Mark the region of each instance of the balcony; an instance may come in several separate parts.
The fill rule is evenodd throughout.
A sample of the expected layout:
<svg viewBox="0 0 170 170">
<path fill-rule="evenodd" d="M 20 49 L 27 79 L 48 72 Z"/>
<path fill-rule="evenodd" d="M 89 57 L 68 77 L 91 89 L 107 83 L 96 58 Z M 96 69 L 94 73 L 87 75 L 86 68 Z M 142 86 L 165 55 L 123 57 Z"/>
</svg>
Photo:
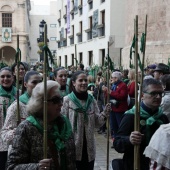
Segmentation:
<svg viewBox="0 0 170 170">
<path fill-rule="evenodd" d="M 105 36 L 105 26 L 106 25 L 102 24 L 97 26 L 98 30 L 98 37 Z"/>
<path fill-rule="evenodd" d="M 73 45 L 74 43 L 74 35 L 71 35 L 69 36 L 70 40 L 70 45 Z"/>
<path fill-rule="evenodd" d="M 90 28 L 84 31 L 87 33 L 87 40 L 91 40 L 92 38 L 92 29 Z"/>
<path fill-rule="evenodd" d="M 63 47 L 66 47 L 67 45 L 67 39 L 64 39 L 63 42 Z"/>
<path fill-rule="evenodd" d="M 82 42 L 82 33 L 80 32 L 76 34 L 78 38 L 78 43 Z"/>
</svg>

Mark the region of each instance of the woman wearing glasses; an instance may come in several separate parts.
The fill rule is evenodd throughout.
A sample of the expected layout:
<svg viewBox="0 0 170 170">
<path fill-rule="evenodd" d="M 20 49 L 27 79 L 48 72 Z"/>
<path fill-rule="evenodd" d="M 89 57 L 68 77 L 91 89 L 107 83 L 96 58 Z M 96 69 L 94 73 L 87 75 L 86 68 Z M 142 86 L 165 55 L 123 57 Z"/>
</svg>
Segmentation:
<svg viewBox="0 0 170 170">
<path fill-rule="evenodd" d="M 60 112 L 62 105 L 62 99 L 59 91 L 60 85 L 56 82 L 48 79 L 47 84 L 47 125 L 48 123 L 47 130 L 47 136 L 48 140 L 47 141 L 48 145 L 47 152 L 47 159 L 43 159 L 43 114 L 44 92 L 44 84 L 40 83 L 33 89 L 31 97 L 27 105 L 27 111 L 30 116 L 18 126 L 12 144 L 12 148 L 9 154 L 7 165 L 7 170 L 17 169 L 18 170 L 28 169 L 33 170 L 54 170 L 58 169 L 71 170 L 75 170 L 75 148 L 73 136 L 70 123 L 66 117 L 60 114 Z"/>
<path fill-rule="evenodd" d="M 24 120 L 25 120 L 28 115 L 26 111 L 26 106 L 32 93 L 33 88 L 39 83 L 43 80 L 42 79 L 39 73 L 35 71 L 29 71 L 25 74 L 24 79 L 24 85 L 26 88 L 26 92 L 22 95 L 19 98 L 19 111 L 21 120 L 18 121 L 20 122 Z M 2 139 L 5 144 L 6 142 L 8 146 L 12 144 L 11 143 L 13 139 L 15 132 L 16 129 L 18 125 L 17 114 L 17 101 L 14 101 L 9 107 L 7 111 L 6 117 L 3 128 L 2 129 L 1 133 Z"/>
<path fill-rule="evenodd" d="M 106 105 L 106 109 L 100 114 L 100 112 L 96 101 L 91 94 L 88 94 L 87 90 L 88 84 L 87 79 L 87 75 L 82 71 L 77 71 L 72 75 L 71 82 L 71 88 L 73 91 L 67 96 L 65 96 L 61 113 L 67 116 L 69 119 L 71 123 L 72 129 L 74 134 L 76 149 L 76 166 L 77 170 L 93 170 L 94 166 L 96 148 L 95 150 L 95 143 L 94 134 L 95 128 L 96 126 L 101 127 L 101 125 L 105 123 L 106 118 L 109 113 L 111 109 L 111 108 L 110 104 Z"/>
<path fill-rule="evenodd" d="M 11 69 L 9 67 L 5 67 L 0 70 L 0 132 L 1 130 L 5 120 L 6 116 L 7 109 L 10 105 L 16 98 L 16 94 L 17 92 L 16 88 L 12 85 L 14 80 L 13 77 Z M 1 170 L 5 170 L 5 165 L 7 158 L 7 147 L 6 143 L 3 142 L 1 135 L 0 136 L 0 168 Z"/>
</svg>

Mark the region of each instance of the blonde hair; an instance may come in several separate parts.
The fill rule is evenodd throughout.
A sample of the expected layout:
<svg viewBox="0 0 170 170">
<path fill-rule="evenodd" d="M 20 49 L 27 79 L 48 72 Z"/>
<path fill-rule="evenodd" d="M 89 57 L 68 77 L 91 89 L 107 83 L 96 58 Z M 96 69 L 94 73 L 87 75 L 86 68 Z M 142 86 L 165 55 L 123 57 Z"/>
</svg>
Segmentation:
<svg viewBox="0 0 170 170">
<path fill-rule="evenodd" d="M 129 72 L 129 78 L 131 81 L 135 80 L 135 69 L 130 69 Z"/>
<path fill-rule="evenodd" d="M 31 97 L 26 107 L 26 109 L 28 113 L 33 115 L 36 116 L 37 116 L 41 111 L 43 115 L 43 113 L 44 91 L 45 90 L 44 87 L 44 82 L 40 82 L 42 83 L 37 84 L 35 88 L 33 89 Z M 59 92 L 60 86 L 58 82 L 52 80 L 48 80 L 47 83 L 47 96 L 48 98 L 48 94 L 51 89 L 56 86 L 57 87 L 57 91 L 55 92 Z"/>
</svg>

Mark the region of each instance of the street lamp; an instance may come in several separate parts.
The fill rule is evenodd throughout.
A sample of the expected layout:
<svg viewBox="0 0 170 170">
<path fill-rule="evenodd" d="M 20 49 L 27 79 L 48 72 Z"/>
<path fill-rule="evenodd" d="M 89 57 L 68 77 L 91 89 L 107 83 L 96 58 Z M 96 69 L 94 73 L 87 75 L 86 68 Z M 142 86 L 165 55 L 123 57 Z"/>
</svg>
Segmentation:
<svg viewBox="0 0 170 170">
<path fill-rule="evenodd" d="M 43 47 L 44 43 L 43 45 L 44 41 L 44 31 L 46 22 L 43 20 L 42 20 L 39 25 L 39 38 L 37 38 L 37 42 L 39 46 L 40 50 L 40 54 L 39 52 L 40 56 L 40 62 L 44 60 L 44 56 Z"/>
</svg>

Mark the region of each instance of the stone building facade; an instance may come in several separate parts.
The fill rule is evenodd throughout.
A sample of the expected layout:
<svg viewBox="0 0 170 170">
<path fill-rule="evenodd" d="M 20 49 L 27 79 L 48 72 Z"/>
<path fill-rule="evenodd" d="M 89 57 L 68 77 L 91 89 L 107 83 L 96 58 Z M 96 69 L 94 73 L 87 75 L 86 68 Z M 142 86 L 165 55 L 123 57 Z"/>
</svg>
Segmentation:
<svg viewBox="0 0 170 170">
<path fill-rule="evenodd" d="M 129 58 L 130 48 L 132 41 L 134 33 L 134 19 L 136 15 L 138 15 L 139 39 L 140 41 L 141 33 L 144 32 L 145 19 L 146 13 L 148 17 L 147 28 L 146 48 L 145 65 L 145 66 L 149 64 L 162 62 L 166 64 L 168 63 L 168 59 L 170 58 L 170 30 L 169 32 L 170 24 L 170 1 L 168 0 L 156 0 L 152 1 L 144 0 L 140 0 L 136 1 L 132 0 L 127 0 L 126 10 L 125 27 L 125 46 L 122 51 L 122 63 L 121 63 L 124 68 L 129 68 Z M 139 49 L 140 47 L 140 42 L 139 44 Z"/>
<path fill-rule="evenodd" d="M 30 54 L 31 46 L 30 48 L 29 32 L 29 28 L 31 23 L 29 13 L 30 9 L 31 11 L 30 0 L 1 0 L 0 3 L 0 60 L 4 62 L 9 65 L 11 65 L 15 60 L 15 56 L 17 48 L 17 35 L 19 35 L 19 47 L 22 53 L 21 60 L 22 61 L 28 61 L 29 63 Z M 7 37 L 8 39 L 10 35 L 11 40 L 7 41 Z M 7 30 L 11 31 L 11 34 L 8 34 L 8 31 L 6 31 Z M 5 42 L 4 40 L 4 36 L 6 37 Z M 5 34 L 3 31 L 5 30 Z"/>
</svg>

